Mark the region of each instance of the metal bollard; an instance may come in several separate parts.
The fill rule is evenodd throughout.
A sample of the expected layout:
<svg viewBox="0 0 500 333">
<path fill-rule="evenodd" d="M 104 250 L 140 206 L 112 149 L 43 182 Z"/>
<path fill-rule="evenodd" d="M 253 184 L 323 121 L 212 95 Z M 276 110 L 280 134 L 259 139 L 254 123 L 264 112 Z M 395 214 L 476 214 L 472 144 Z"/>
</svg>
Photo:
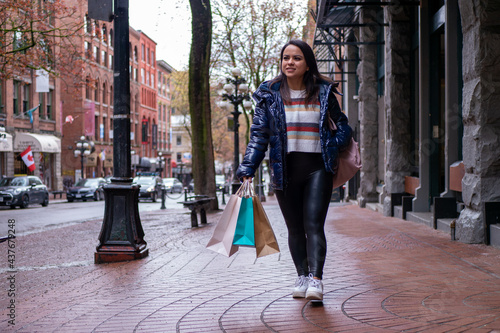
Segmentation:
<svg viewBox="0 0 500 333">
<path fill-rule="evenodd" d="M 225 199 L 225 186 L 223 186 L 222 191 L 222 204 L 224 205 L 226 204 Z"/>
<path fill-rule="evenodd" d="M 187 200 L 188 196 L 188 189 L 186 186 L 184 189 L 184 201 L 187 201 L 188 199 Z"/>
<path fill-rule="evenodd" d="M 166 199 L 166 189 L 164 188 L 162 188 L 162 195 L 161 208 L 159 209 L 166 209 L 165 203 Z"/>
</svg>

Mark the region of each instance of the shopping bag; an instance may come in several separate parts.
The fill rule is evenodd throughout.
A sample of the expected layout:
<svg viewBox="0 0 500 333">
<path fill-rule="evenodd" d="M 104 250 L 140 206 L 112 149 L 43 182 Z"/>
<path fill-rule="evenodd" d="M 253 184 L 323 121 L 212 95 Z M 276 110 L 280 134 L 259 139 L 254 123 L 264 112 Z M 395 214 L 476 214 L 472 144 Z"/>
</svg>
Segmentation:
<svg viewBox="0 0 500 333">
<path fill-rule="evenodd" d="M 255 246 L 254 218 L 253 207 L 253 197 L 241 197 L 241 203 L 234 235 L 233 244 L 243 246 Z"/>
<path fill-rule="evenodd" d="M 239 250 L 237 245 L 233 245 L 233 240 L 242 198 L 239 195 L 232 194 L 229 199 L 221 217 L 215 229 L 212 237 L 209 241 L 206 247 L 211 250 L 226 256 L 229 257 Z"/>
<path fill-rule="evenodd" d="M 352 138 L 347 148 L 343 151 L 339 153 L 338 160 L 338 165 L 335 171 L 333 179 L 333 188 L 336 188 L 344 184 L 349 180 L 354 177 L 356 173 L 360 170 L 362 166 L 360 152 L 358 143 Z M 329 123 L 328 123 L 330 130 L 334 131 L 337 130 L 337 127 L 333 120 L 329 116 Z"/>
<path fill-rule="evenodd" d="M 362 167 L 361 160 L 358 143 L 352 138 L 350 143 L 346 150 L 339 153 L 338 159 L 339 159 L 337 168 L 333 178 L 333 188 L 336 188 L 342 185 L 352 178 Z"/>
<path fill-rule="evenodd" d="M 253 205 L 254 218 L 255 240 L 256 253 L 257 257 L 260 257 L 275 253 L 279 253 L 280 252 L 278 244 L 275 235 L 265 212 L 260 201 L 257 196 L 254 196 Z"/>
</svg>

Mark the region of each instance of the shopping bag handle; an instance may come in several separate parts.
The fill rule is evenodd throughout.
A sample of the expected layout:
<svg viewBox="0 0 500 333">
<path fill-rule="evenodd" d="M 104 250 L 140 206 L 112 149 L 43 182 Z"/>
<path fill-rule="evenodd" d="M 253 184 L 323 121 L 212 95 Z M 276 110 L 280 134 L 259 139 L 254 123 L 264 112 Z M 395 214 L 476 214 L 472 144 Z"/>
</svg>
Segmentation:
<svg viewBox="0 0 500 333">
<path fill-rule="evenodd" d="M 240 197 L 245 198 L 253 197 L 255 195 L 253 187 L 251 183 L 250 179 L 245 179 L 240 187 L 235 194 Z"/>
</svg>

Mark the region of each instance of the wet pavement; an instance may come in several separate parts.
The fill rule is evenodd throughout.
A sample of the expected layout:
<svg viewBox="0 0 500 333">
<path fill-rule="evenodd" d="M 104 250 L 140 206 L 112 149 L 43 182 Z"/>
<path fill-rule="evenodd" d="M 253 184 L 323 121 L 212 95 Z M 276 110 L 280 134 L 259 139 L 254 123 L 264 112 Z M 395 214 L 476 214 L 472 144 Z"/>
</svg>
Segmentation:
<svg viewBox="0 0 500 333">
<path fill-rule="evenodd" d="M 255 259 L 255 249 L 242 248 L 229 259 L 204 248 L 222 212 L 208 213 L 209 225 L 191 229 L 189 211 L 181 208 L 140 213 L 150 254 L 145 259 L 129 262 L 95 265 L 93 258 L 102 221 L 90 221 L 18 237 L 15 241 L 15 275 L 9 272 L 8 243 L 0 243 L 0 288 L 0 331 L 35 332 L 448 332 L 500 332 L 500 250 L 483 245 L 470 245 L 451 241 L 449 235 L 416 223 L 383 216 L 376 212 L 347 204 L 332 204 L 327 217 L 326 228 L 328 251 L 324 275 L 325 294 L 323 303 L 313 303 L 303 299 L 292 299 L 291 292 L 296 276 L 286 241 L 286 228 L 275 199 L 271 196 L 264 205 L 281 247 L 281 253 Z M 8 295 L 13 286 L 16 295 Z M 12 312 L 12 300 L 16 308 Z M 8 324 L 14 318 L 15 325 Z"/>
</svg>

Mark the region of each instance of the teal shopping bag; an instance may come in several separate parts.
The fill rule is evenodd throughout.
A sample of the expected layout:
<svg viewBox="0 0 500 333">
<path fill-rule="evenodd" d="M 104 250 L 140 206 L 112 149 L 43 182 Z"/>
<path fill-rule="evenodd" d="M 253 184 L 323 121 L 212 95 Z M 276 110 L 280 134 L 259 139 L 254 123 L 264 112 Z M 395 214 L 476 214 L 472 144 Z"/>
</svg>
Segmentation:
<svg viewBox="0 0 500 333">
<path fill-rule="evenodd" d="M 255 247 L 254 217 L 252 196 L 247 198 L 243 197 L 241 200 L 241 204 L 234 236 L 233 241 L 233 245 L 248 246 Z"/>
</svg>

